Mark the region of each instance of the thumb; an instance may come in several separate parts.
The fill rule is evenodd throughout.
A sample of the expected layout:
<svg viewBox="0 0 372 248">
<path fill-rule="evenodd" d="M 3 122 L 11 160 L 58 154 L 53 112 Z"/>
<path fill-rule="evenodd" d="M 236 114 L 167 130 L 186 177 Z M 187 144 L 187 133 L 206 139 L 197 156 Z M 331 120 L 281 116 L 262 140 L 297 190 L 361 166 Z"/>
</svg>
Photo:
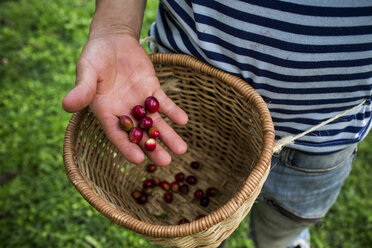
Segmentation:
<svg viewBox="0 0 372 248">
<path fill-rule="evenodd" d="M 96 93 L 97 85 L 97 74 L 92 65 L 87 61 L 82 59 L 78 61 L 76 71 L 76 84 L 74 88 L 65 96 L 62 102 L 62 105 L 65 111 L 72 113 L 72 112 L 76 112 L 84 108 L 89 105 L 92 101 Z"/>
</svg>

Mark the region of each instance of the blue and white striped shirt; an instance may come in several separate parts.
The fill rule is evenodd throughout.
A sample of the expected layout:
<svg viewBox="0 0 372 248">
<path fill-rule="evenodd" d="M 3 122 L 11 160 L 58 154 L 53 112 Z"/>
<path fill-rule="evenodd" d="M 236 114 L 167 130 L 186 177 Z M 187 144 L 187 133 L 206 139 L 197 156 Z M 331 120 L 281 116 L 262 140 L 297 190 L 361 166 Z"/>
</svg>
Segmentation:
<svg viewBox="0 0 372 248">
<path fill-rule="evenodd" d="M 307 1 L 293 0 L 280 1 L 276 0 L 208 0 L 161 0 L 156 20 L 149 33 L 159 42 L 161 52 L 186 53 L 228 72 L 241 77 L 254 87 L 267 103 L 276 129 L 276 138 L 298 134 L 367 99 L 367 103 L 352 112 L 295 141 L 290 147 L 311 153 L 327 153 L 337 151 L 364 138 L 371 127 L 372 59 L 372 0 L 311 0 Z"/>
</svg>

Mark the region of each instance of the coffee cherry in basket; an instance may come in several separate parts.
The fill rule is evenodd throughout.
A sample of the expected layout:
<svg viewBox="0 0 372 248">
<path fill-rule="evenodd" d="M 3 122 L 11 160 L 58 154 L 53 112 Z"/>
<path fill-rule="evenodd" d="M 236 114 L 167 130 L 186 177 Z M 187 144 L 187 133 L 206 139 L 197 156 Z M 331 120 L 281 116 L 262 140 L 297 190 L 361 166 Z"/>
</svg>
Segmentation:
<svg viewBox="0 0 372 248">
<path fill-rule="evenodd" d="M 147 167 L 147 171 L 151 173 L 155 171 L 157 168 L 158 167 L 154 164 L 148 164 Z"/>
<path fill-rule="evenodd" d="M 186 182 L 190 184 L 191 185 L 195 185 L 197 182 L 197 178 L 194 176 L 187 176 L 186 178 Z"/>
<path fill-rule="evenodd" d="M 155 97 L 151 96 L 150 96 L 146 98 L 145 103 L 145 107 L 148 112 L 153 113 L 157 112 L 159 110 L 159 106 L 160 106 L 158 101 Z"/>
<path fill-rule="evenodd" d="M 141 197 L 142 193 L 141 191 L 137 190 L 136 190 L 131 193 L 133 194 L 131 194 L 134 199 L 139 199 Z"/>
<path fill-rule="evenodd" d="M 160 186 L 161 185 L 161 181 L 159 177 L 153 177 L 152 179 L 154 183 L 155 186 Z"/>
<path fill-rule="evenodd" d="M 204 207 L 207 207 L 209 204 L 209 197 L 205 196 L 201 198 L 200 201 L 200 205 Z"/>
<path fill-rule="evenodd" d="M 185 177 L 185 174 L 181 172 L 177 173 L 175 176 L 175 180 L 179 182 L 180 182 L 184 181 Z"/>
<path fill-rule="evenodd" d="M 184 184 L 180 186 L 179 191 L 179 192 L 183 194 L 187 194 L 189 192 L 189 188 L 187 184 Z"/>
<path fill-rule="evenodd" d="M 194 199 L 199 200 L 204 196 L 204 192 L 200 189 L 199 189 L 195 191 L 194 194 Z"/>
<path fill-rule="evenodd" d="M 189 223 L 189 220 L 185 219 L 187 218 L 182 218 L 184 219 L 179 220 L 178 224 L 180 225 L 184 224 Z"/>
<path fill-rule="evenodd" d="M 206 192 L 208 196 L 212 197 L 216 196 L 219 192 L 216 188 L 212 187 L 211 187 L 207 189 Z"/>
<path fill-rule="evenodd" d="M 170 192 L 165 192 L 164 196 L 163 197 L 165 201 L 165 202 L 170 203 L 173 201 L 173 194 Z"/>
<path fill-rule="evenodd" d="M 139 143 L 141 140 L 143 135 L 143 131 L 139 128 L 137 127 L 133 127 L 130 132 L 129 135 L 129 140 L 133 143 Z"/>
<path fill-rule="evenodd" d="M 179 182 L 172 182 L 170 187 L 173 192 L 178 192 L 180 187 L 180 186 Z"/>
<path fill-rule="evenodd" d="M 144 146 L 147 151 L 154 151 L 156 148 L 156 140 L 152 138 L 148 139 L 145 143 Z"/>
<path fill-rule="evenodd" d="M 147 202 L 148 198 L 145 194 L 142 194 L 137 200 L 138 203 L 141 204 L 145 204 Z"/>
<path fill-rule="evenodd" d="M 129 132 L 134 126 L 132 119 L 128 116 L 126 115 L 124 115 L 120 117 L 119 122 L 120 126 L 124 131 Z"/>
<path fill-rule="evenodd" d="M 197 216 L 196 219 L 197 220 L 205 217 L 206 216 L 201 214 Z"/>
<path fill-rule="evenodd" d="M 194 161 L 190 163 L 190 166 L 194 169 L 199 169 L 200 165 L 200 163 L 196 161 Z"/>
<path fill-rule="evenodd" d="M 133 107 L 131 113 L 134 118 L 138 120 L 139 120 L 146 116 L 146 111 L 144 107 L 140 105 L 137 105 Z"/>
<path fill-rule="evenodd" d="M 146 179 L 143 183 L 143 187 L 145 188 L 154 187 L 154 183 L 152 179 Z"/>
<path fill-rule="evenodd" d="M 138 125 L 141 129 L 146 130 L 147 130 L 152 127 L 153 123 L 153 122 L 152 118 L 148 117 L 144 117 L 139 121 Z"/>
<path fill-rule="evenodd" d="M 170 188 L 170 184 L 166 181 L 161 182 L 161 185 L 160 185 L 163 190 L 168 191 Z"/>
<path fill-rule="evenodd" d="M 150 127 L 148 130 L 148 134 L 150 138 L 152 138 L 156 139 L 160 137 L 160 133 L 159 130 L 154 127 Z"/>
<path fill-rule="evenodd" d="M 153 188 L 152 187 L 148 187 L 144 189 L 143 192 L 145 195 L 150 196 L 153 194 Z"/>
</svg>

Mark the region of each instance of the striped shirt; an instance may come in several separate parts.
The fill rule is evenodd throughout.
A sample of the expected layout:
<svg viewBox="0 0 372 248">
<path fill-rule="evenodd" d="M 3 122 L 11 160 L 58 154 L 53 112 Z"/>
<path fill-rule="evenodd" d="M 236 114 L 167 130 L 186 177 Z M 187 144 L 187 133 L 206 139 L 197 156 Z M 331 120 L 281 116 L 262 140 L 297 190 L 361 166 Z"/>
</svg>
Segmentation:
<svg viewBox="0 0 372 248">
<path fill-rule="evenodd" d="M 272 116 L 276 132 L 276 139 L 288 135 L 296 135 L 366 100 L 365 104 L 348 114 L 295 141 L 290 147 L 310 153 L 323 154 L 338 151 L 353 143 L 359 142 L 366 136 L 371 126 L 372 60 L 372 0 L 287 0 L 283 1 L 273 0 L 177 0 L 161 0 L 156 20 L 148 33 L 158 41 L 161 52 L 186 53 L 225 71 L 229 72 L 242 78 L 257 90 L 267 104 Z"/>
</svg>

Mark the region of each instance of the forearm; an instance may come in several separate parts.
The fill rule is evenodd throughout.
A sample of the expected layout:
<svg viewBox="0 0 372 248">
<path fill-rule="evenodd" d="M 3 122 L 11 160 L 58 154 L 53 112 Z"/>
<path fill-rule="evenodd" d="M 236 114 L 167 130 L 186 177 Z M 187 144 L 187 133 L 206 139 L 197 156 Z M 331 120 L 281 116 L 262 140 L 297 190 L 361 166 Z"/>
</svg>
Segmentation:
<svg viewBox="0 0 372 248">
<path fill-rule="evenodd" d="M 127 34 L 139 39 L 141 30 L 143 17 L 146 4 L 146 0 L 96 0 L 96 10 L 91 24 L 89 38 L 93 38 L 100 37 L 107 35 L 118 34 Z"/>
</svg>

